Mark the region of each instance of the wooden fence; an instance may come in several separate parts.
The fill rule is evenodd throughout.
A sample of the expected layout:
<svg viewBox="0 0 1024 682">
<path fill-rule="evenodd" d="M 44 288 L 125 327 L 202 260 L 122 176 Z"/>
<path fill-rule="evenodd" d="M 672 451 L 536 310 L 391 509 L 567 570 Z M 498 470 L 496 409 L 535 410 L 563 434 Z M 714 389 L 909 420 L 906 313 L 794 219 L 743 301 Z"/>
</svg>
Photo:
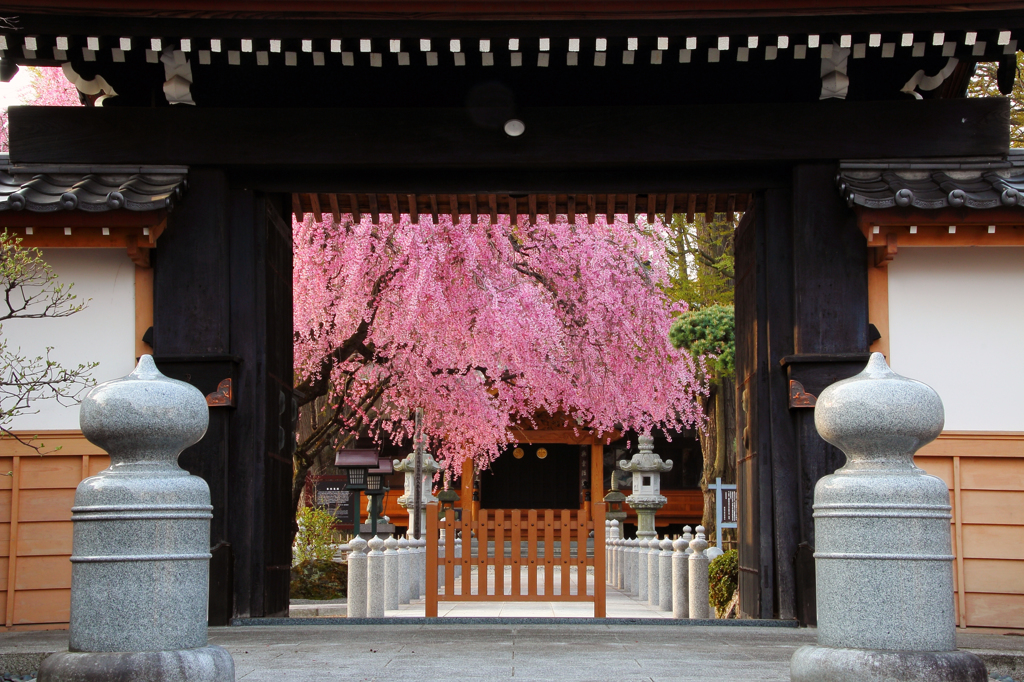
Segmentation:
<svg viewBox="0 0 1024 682">
<path fill-rule="evenodd" d="M 595 617 L 605 617 L 605 571 L 604 532 L 605 504 L 593 504 L 592 516 L 585 510 L 479 510 L 475 520 L 465 513 L 460 523 L 451 509 L 440 520 L 436 503 L 427 507 L 427 568 L 426 617 L 438 617 L 438 601 L 593 601 Z M 444 566 L 443 595 L 438 585 L 438 568 Z M 456 556 L 456 533 L 461 533 L 462 555 Z M 592 592 L 588 594 L 588 566 L 593 568 Z M 593 555 L 588 555 L 588 537 L 593 531 Z M 572 567 L 576 567 L 576 590 L 572 590 Z M 505 584 L 505 566 L 510 567 L 510 580 Z M 462 570 L 457 591 L 456 569 Z M 444 533 L 443 557 L 440 546 L 442 529 Z M 559 575 L 557 590 L 555 578 L 556 571 Z"/>
<path fill-rule="evenodd" d="M 953 509 L 951 531 L 953 548 L 956 559 L 954 568 L 956 617 L 959 627 L 975 627 L 1024 629 L 1024 433 L 962 432 L 948 431 L 917 453 L 914 464 L 947 482 Z"/>
<path fill-rule="evenodd" d="M 110 466 L 106 452 L 88 442 L 78 431 L 41 433 L 35 444 L 42 443 L 47 454 L 42 456 L 12 439 L 0 439 L 0 611 L 6 615 L 3 630 L 67 628 L 69 620 L 71 575 L 72 526 L 71 515 L 75 490 L 81 480 Z"/>
</svg>

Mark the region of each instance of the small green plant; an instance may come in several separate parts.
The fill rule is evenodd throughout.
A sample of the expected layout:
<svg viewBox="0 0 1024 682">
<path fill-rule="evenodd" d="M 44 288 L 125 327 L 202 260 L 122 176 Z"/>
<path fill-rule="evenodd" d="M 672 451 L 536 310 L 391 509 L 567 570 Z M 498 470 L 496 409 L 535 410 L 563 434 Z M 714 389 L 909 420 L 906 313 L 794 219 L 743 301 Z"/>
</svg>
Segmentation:
<svg viewBox="0 0 1024 682">
<path fill-rule="evenodd" d="M 298 530 L 295 539 L 293 563 L 298 564 L 310 561 L 332 561 L 335 549 L 333 545 L 335 516 L 326 510 L 316 507 L 302 507 L 296 515 Z"/>
<path fill-rule="evenodd" d="M 710 601 L 718 614 L 723 614 L 732 598 L 737 586 L 738 578 L 738 552 L 734 550 L 729 550 L 712 561 L 709 565 L 709 595 Z"/>
</svg>

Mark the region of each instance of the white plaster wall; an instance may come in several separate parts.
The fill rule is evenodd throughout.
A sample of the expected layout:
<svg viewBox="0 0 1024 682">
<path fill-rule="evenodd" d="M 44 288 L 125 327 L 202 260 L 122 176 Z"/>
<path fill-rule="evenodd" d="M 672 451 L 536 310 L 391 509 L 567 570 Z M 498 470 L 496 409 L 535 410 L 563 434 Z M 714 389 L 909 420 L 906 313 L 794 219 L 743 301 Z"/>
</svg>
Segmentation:
<svg viewBox="0 0 1024 682">
<path fill-rule="evenodd" d="M 945 406 L 945 430 L 1024 431 L 1024 247 L 901 248 L 889 266 L 890 363 L 895 372 L 929 384 L 939 392 Z"/>
<path fill-rule="evenodd" d="M 97 383 L 124 376 L 134 368 L 135 340 L 135 307 L 134 266 L 123 249 L 84 248 L 80 249 L 45 249 L 42 254 L 62 282 L 74 283 L 73 291 L 80 302 L 90 299 L 85 310 L 69 317 L 56 319 L 10 320 L 3 323 L 2 332 L 10 347 L 21 347 L 24 355 L 44 355 L 46 346 L 54 346 L 50 357 L 66 367 L 93 361 L 101 363 L 91 373 Z M 79 409 L 77 405 L 65 408 L 52 399 L 35 403 L 36 414 L 26 414 L 14 420 L 10 429 L 28 431 L 79 429 Z"/>
</svg>

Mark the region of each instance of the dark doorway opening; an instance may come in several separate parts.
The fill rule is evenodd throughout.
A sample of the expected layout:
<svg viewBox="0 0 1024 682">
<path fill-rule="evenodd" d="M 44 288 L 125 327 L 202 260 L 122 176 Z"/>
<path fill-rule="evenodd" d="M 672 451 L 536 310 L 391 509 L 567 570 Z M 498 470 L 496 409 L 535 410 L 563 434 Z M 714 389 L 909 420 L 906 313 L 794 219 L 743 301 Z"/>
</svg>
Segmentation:
<svg viewBox="0 0 1024 682">
<path fill-rule="evenodd" d="M 485 509 L 575 509 L 580 507 L 580 446 L 561 444 L 524 444 L 507 448 L 488 470 L 481 473 L 481 507 Z M 514 455 L 516 448 L 522 450 L 522 456 L 518 458 Z M 547 452 L 545 457 L 537 457 L 542 450 Z"/>
</svg>

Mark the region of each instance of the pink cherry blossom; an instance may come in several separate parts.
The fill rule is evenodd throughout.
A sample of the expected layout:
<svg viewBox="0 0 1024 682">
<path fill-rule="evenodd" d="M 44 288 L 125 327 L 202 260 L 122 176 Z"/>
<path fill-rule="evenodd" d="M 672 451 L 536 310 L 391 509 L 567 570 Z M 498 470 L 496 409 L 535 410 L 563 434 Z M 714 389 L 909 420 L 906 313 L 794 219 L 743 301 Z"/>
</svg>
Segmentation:
<svg viewBox="0 0 1024 682">
<path fill-rule="evenodd" d="M 345 214 L 338 226 L 329 218 L 294 223 L 295 372 L 301 380 L 329 370 L 334 400 L 354 401 L 379 382 L 387 380 L 371 429 L 378 438 L 407 436 L 415 407 L 424 409 L 424 427 L 446 468 L 456 474 L 469 456 L 483 469 L 514 439 L 509 427 L 540 412 L 570 414 L 576 422 L 600 432 L 692 427 L 701 420 L 698 395 L 707 392 L 693 358 L 669 344 L 668 331 L 673 314 L 686 306 L 673 304 L 660 287 L 667 280 L 663 245 L 625 221 L 569 224 L 563 215 L 555 222 L 510 225 L 507 216 L 491 226 L 485 216 L 476 224 L 442 215 L 436 224 L 426 215 L 414 226 L 405 215 L 397 225 L 386 215 L 375 226 L 367 215 L 358 223 Z M 363 350 L 340 362 L 324 361 L 353 338 L 362 340 Z"/>
</svg>

